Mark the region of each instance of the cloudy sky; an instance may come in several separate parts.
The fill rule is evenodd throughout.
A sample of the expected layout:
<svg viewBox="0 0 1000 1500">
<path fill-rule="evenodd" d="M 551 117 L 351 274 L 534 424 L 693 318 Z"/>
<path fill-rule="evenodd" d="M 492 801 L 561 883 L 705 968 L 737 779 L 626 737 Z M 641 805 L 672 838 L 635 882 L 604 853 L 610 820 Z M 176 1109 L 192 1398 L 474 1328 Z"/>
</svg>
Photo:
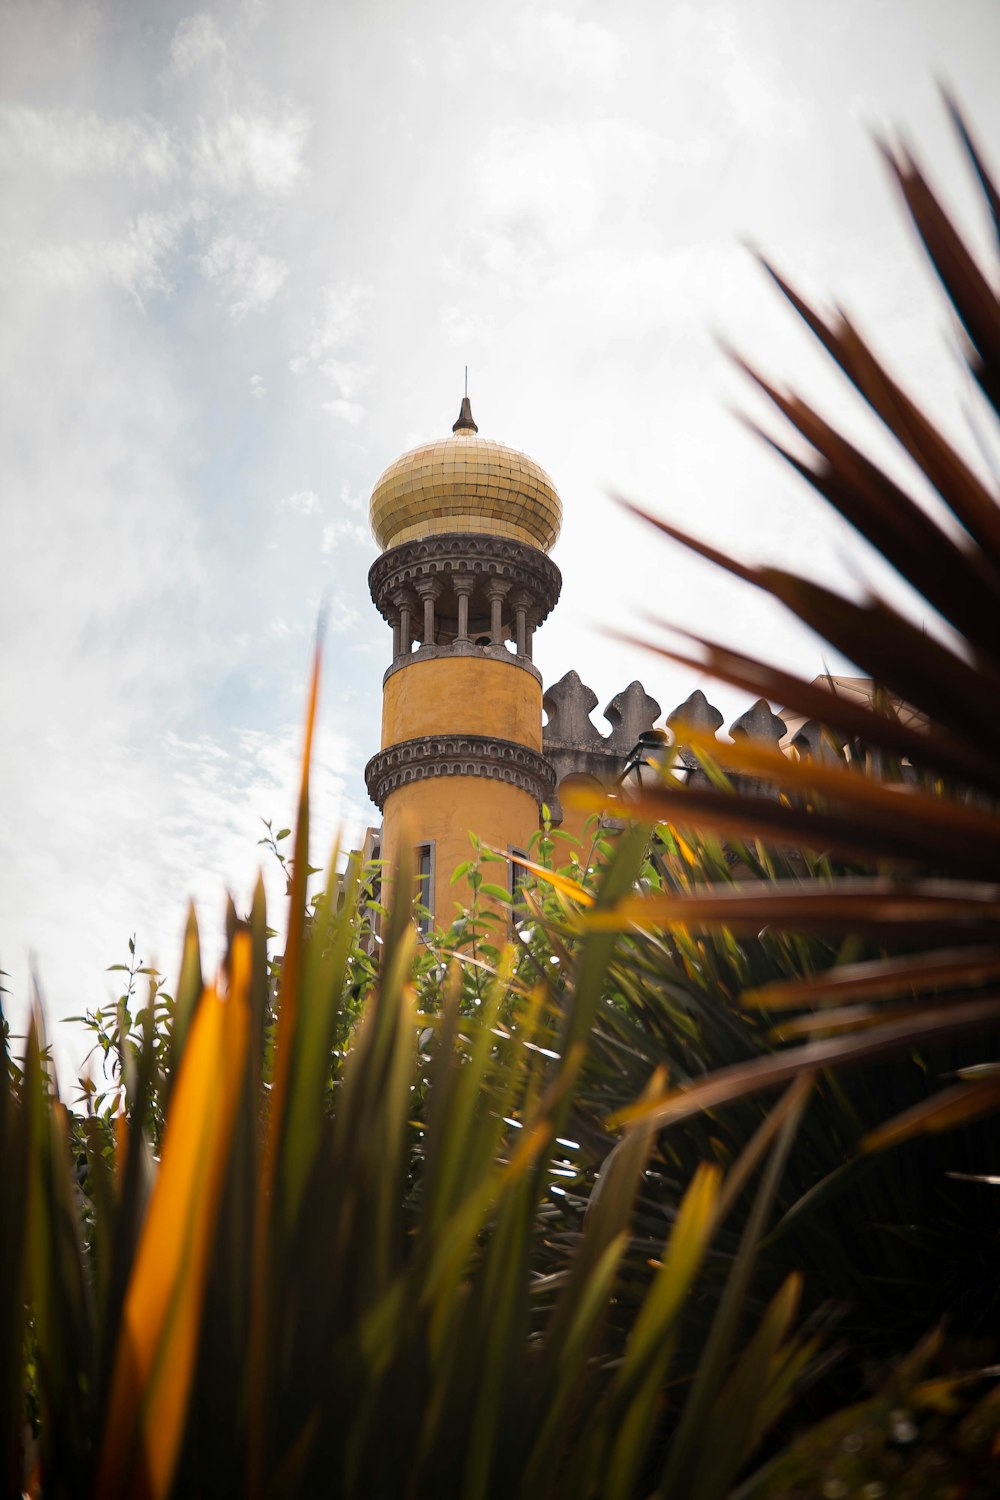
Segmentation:
<svg viewBox="0 0 1000 1500">
<path fill-rule="evenodd" d="M 1000 142 L 1000 8 L 991 0 L 730 0 L 469 4 L 245 0 L 208 6 L 8 0 L 0 7 L 0 275 L 4 304 L 0 333 L 0 958 L 19 1019 L 33 954 L 52 1018 L 102 1003 L 133 931 L 142 955 L 174 973 L 186 899 L 196 898 L 208 954 L 215 956 L 227 887 L 245 905 L 257 864 L 261 817 L 288 823 L 311 638 L 322 599 L 329 617 L 318 778 L 317 856 L 339 823 L 353 839 L 374 819 L 361 774 L 376 745 L 388 636 L 367 599 L 367 496 L 378 474 L 402 449 L 450 430 L 466 366 L 479 430 L 526 450 L 551 472 L 564 500 L 563 601 L 537 641 L 547 681 L 575 666 L 605 702 L 637 675 L 668 712 L 698 681 L 611 641 L 605 628 L 643 628 L 644 613 L 704 626 L 814 675 L 829 657 L 768 604 L 647 536 L 607 498 L 617 488 L 747 557 L 787 561 L 855 587 L 878 567 L 743 430 L 728 408 L 753 405 L 715 344 L 719 333 L 868 433 L 754 265 L 745 241 L 762 244 L 808 293 L 844 300 L 917 392 L 968 445 L 947 317 L 907 232 L 871 141 L 871 130 L 904 129 L 979 244 L 986 233 L 937 98 L 935 78 L 950 79 L 987 145 Z M 58 1056 L 66 1071 L 80 1052 L 63 1028 Z M 730 719 L 747 705 L 722 689 L 712 692 Z"/>
</svg>

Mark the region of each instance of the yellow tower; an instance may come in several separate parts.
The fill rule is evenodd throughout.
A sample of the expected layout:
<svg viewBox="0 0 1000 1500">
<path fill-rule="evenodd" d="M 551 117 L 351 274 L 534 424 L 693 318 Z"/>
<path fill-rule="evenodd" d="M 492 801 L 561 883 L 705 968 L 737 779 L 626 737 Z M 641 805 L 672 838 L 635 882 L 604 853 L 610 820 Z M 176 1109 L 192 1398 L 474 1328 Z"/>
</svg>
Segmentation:
<svg viewBox="0 0 1000 1500">
<path fill-rule="evenodd" d="M 393 631 L 393 659 L 384 677 L 381 751 L 365 767 L 368 793 L 383 813 L 382 857 L 391 869 L 404 836 L 415 844 L 424 900 L 438 926 L 446 926 L 470 894 L 464 881 L 450 886 L 452 872 L 470 857 L 470 831 L 500 850 L 523 849 L 538 826 L 541 803 L 552 794 L 555 774 L 542 753 L 542 683 L 532 659 L 532 635 L 558 600 L 562 577 L 547 554 L 558 536 L 562 514 L 560 500 L 548 475 L 526 455 L 480 436 L 466 396 L 451 437 L 416 448 L 392 463 L 374 486 L 370 508 L 371 526 L 382 553 L 368 574 L 372 600 Z"/>
</svg>

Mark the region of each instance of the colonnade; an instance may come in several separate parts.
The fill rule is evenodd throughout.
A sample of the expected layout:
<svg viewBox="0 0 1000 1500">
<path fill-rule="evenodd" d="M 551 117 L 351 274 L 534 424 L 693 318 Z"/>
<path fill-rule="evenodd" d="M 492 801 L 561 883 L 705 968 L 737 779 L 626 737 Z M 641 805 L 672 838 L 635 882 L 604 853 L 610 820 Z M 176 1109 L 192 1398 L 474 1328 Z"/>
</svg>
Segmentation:
<svg viewBox="0 0 1000 1500">
<path fill-rule="evenodd" d="M 440 648 L 486 644 L 503 648 L 508 640 L 514 644 L 517 655 L 532 660 L 533 638 L 540 614 L 528 589 L 513 587 L 509 580 L 495 577 L 484 578 L 471 574 L 432 575 L 416 578 L 411 586 L 403 586 L 391 594 L 387 611 L 392 629 L 393 661 L 409 656 L 415 644 Z"/>
</svg>

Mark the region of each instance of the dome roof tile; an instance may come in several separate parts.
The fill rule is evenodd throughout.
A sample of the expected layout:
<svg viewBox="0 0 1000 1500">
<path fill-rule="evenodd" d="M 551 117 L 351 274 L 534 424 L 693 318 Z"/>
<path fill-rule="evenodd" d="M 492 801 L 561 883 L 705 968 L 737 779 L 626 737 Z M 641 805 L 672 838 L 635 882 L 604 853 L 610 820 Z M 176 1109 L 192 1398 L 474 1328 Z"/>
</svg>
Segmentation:
<svg viewBox="0 0 1000 1500">
<path fill-rule="evenodd" d="M 452 436 L 411 449 L 389 465 L 372 490 L 369 519 L 377 542 L 384 550 L 415 538 L 447 532 L 483 532 L 508 536 L 548 552 L 558 537 L 562 516 L 561 502 L 549 476 L 531 458 L 494 440 L 479 437 L 466 400 Z"/>
</svg>

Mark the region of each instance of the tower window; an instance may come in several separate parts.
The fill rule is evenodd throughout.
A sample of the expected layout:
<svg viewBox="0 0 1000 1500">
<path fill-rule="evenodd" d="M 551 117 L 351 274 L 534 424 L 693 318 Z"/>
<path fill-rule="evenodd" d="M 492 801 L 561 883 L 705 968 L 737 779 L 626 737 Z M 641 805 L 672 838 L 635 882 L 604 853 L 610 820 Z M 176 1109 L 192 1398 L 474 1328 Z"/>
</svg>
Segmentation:
<svg viewBox="0 0 1000 1500">
<path fill-rule="evenodd" d="M 434 843 L 430 842 L 416 846 L 416 901 L 419 909 L 416 917 L 418 930 L 425 935 L 430 933 L 433 923 L 434 887 Z"/>
<path fill-rule="evenodd" d="M 528 877 L 529 872 L 511 857 L 509 880 L 511 901 L 513 909 L 513 915 L 515 923 L 519 922 L 524 915 L 524 904 L 520 896 L 521 887 Z M 527 857 L 526 850 L 511 845 L 509 852 L 511 856 L 517 856 L 522 859 Z"/>
</svg>

